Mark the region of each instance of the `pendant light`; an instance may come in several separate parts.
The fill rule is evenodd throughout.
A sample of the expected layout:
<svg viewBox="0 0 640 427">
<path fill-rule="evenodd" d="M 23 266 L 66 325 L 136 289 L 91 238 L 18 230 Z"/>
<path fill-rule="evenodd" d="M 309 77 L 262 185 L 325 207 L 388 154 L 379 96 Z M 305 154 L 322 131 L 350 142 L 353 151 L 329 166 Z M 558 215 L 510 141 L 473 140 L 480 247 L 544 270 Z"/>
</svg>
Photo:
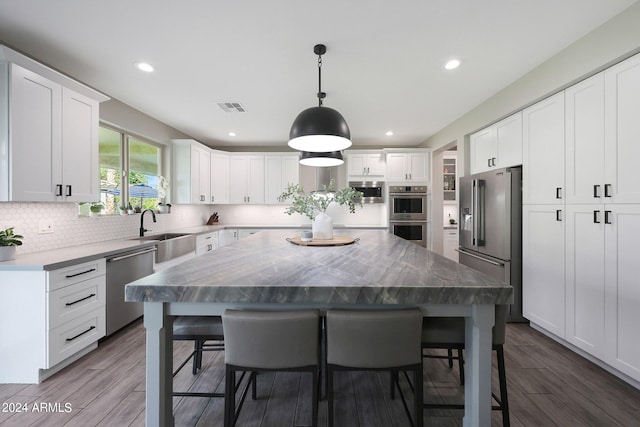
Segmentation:
<svg viewBox="0 0 640 427">
<path fill-rule="evenodd" d="M 303 110 L 296 118 L 291 127 L 288 145 L 297 150 L 310 153 L 325 153 L 324 158 L 330 158 L 325 154 L 339 151 L 351 147 L 350 130 L 343 116 L 336 110 L 323 106 L 323 100 L 327 95 L 321 90 L 321 81 L 322 56 L 326 51 L 326 46 L 322 44 L 314 45 L 314 52 L 318 57 L 318 106 Z"/>
<path fill-rule="evenodd" d="M 341 151 L 325 152 L 305 152 L 300 153 L 300 158 L 299 163 L 303 165 L 309 166 L 320 167 L 325 167 L 338 166 L 344 164 L 343 156 Z"/>
</svg>

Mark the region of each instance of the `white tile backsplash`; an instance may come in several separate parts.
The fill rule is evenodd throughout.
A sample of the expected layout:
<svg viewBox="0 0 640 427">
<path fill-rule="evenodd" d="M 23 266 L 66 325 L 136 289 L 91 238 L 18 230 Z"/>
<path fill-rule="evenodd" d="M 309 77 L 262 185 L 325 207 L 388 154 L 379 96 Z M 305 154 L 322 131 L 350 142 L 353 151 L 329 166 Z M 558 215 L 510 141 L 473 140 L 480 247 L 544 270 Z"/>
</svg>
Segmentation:
<svg viewBox="0 0 640 427">
<path fill-rule="evenodd" d="M 87 217 L 78 215 L 78 205 L 74 203 L 44 203 L 23 202 L 19 203 L 0 203 L 0 228 L 4 229 L 11 226 L 15 227 L 15 232 L 24 236 L 23 245 L 17 248 L 17 254 L 23 254 L 116 239 L 134 238 L 138 236 L 140 224 L 140 214 L 122 216 L 118 215 Z M 212 213 L 217 211 L 220 216 L 220 225 L 279 226 L 297 226 L 310 224 L 310 220 L 304 216 L 296 214 L 289 216 L 284 213 L 286 205 L 173 205 L 171 214 L 156 214 L 157 223 L 153 223 L 151 214 L 145 214 L 145 226 L 148 230 L 147 235 L 181 228 L 204 225 Z M 356 209 L 356 213 L 350 214 L 345 206 L 330 207 L 328 212 L 332 217 L 335 224 L 363 226 L 387 226 L 386 204 L 369 204 Z M 50 234 L 38 234 L 40 222 L 51 224 L 54 232 Z"/>
</svg>

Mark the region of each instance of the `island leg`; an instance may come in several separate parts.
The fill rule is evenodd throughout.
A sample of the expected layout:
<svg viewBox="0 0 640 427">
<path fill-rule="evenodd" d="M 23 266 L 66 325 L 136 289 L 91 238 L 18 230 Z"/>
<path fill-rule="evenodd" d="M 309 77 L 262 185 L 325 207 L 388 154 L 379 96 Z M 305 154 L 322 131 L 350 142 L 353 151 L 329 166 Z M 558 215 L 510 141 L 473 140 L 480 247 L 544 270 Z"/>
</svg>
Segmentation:
<svg viewBox="0 0 640 427">
<path fill-rule="evenodd" d="M 144 302 L 144 325 L 146 329 L 146 426 L 173 427 L 174 423 L 172 399 L 173 382 L 172 371 L 172 339 L 173 335 L 172 326 L 173 318 L 167 315 L 168 305 L 160 302 Z"/>
<path fill-rule="evenodd" d="M 495 305 L 472 305 L 472 316 L 466 317 L 465 326 L 465 347 L 466 351 L 465 376 L 465 412 L 462 424 L 466 427 L 482 427 L 491 425 L 491 372 L 492 330 L 495 320 Z"/>
</svg>

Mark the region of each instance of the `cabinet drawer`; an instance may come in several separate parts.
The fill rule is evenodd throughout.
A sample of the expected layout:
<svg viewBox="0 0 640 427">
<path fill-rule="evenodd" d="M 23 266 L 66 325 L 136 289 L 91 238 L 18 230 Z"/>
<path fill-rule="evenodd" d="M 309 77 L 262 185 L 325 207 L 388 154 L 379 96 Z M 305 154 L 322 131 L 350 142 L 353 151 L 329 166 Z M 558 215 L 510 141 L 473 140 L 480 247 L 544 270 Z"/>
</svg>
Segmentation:
<svg viewBox="0 0 640 427">
<path fill-rule="evenodd" d="M 59 326 L 49 331 L 49 349 L 48 368 L 52 367 L 58 363 L 80 351 L 105 336 L 105 323 L 106 315 L 104 305 L 93 311 Z"/>
<path fill-rule="evenodd" d="M 48 291 L 50 292 L 60 288 L 84 281 L 105 274 L 106 268 L 105 258 L 95 260 L 55 270 L 49 272 L 48 285 Z"/>
<path fill-rule="evenodd" d="M 106 276 L 100 276 L 59 289 L 49 293 L 49 329 L 52 329 L 59 325 L 63 324 L 105 305 L 106 299 L 105 295 L 106 287 Z"/>
<path fill-rule="evenodd" d="M 196 243 L 196 255 L 199 256 L 203 254 L 211 251 L 218 248 L 218 232 L 209 233 L 197 236 Z"/>
</svg>

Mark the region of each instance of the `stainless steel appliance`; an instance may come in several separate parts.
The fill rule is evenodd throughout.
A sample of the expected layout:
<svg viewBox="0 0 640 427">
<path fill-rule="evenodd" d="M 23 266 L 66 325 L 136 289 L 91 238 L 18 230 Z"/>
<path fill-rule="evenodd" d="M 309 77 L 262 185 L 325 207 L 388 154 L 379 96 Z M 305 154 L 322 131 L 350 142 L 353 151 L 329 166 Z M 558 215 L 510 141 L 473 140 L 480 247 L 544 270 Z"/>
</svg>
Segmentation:
<svg viewBox="0 0 640 427">
<path fill-rule="evenodd" d="M 390 212 L 389 221 L 427 221 L 427 186 L 389 186 Z"/>
<path fill-rule="evenodd" d="M 428 247 L 428 198 L 426 186 L 389 186 L 389 232 L 424 247 Z"/>
<path fill-rule="evenodd" d="M 508 322 L 526 321 L 522 316 L 522 173 L 521 167 L 500 169 L 462 177 L 460 178 L 459 231 L 459 262 L 510 284 L 514 289 L 514 302 L 511 306 Z"/>
<path fill-rule="evenodd" d="M 385 186 L 384 182 L 380 181 L 352 181 L 348 183 L 348 186 L 354 189 L 363 193 L 362 203 L 384 203 L 384 198 Z"/>
<path fill-rule="evenodd" d="M 126 284 L 146 276 L 153 274 L 154 254 L 156 247 L 152 247 L 126 253 L 122 253 L 106 259 L 106 333 L 108 336 L 143 315 L 143 303 L 125 302 L 124 299 L 125 292 L 124 288 Z"/>
</svg>

